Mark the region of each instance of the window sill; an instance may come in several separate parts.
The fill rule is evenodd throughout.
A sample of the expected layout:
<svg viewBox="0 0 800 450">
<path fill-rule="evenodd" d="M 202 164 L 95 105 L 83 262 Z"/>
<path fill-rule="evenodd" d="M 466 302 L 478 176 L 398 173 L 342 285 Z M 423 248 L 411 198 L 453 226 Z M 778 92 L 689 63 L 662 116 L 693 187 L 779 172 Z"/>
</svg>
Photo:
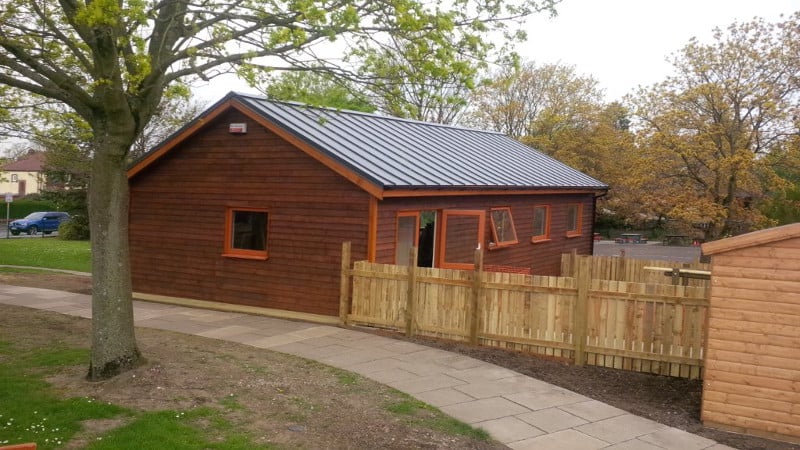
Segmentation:
<svg viewBox="0 0 800 450">
<path fill-rule="evenodd" d="M 552 241 L 550 238 L 547 238 L 544 237 L 540 238 L 533 238 L 531 239 L 531 243 L 535 244 L 540 243 L 544 243 Z"/>
<path fill-rule="evenodd" d="M 510 247 L 514 245 L 518 244 L 518 241 L 509 241 L 511 242 L 506 242 L 498 244 L 491 245 L 491 244 L 487 246 L 487 249 L 491 251 L 491 250 L 495 250 Z"/>
<path fill-rule="evenodd" d="M 269 255 L 265 254 L 252 254 L 230 253 L 224 253 L 220 256 L 227 258 L 239 259 L 258 260 L 267 260 Z"/>
<path fill-rule="evenodd" d="M 567 233 L 566 236 L 566 238 L 570 239 L 573 238 L 577 238 L 582 236 L 582 233 Z"/>
</svg>

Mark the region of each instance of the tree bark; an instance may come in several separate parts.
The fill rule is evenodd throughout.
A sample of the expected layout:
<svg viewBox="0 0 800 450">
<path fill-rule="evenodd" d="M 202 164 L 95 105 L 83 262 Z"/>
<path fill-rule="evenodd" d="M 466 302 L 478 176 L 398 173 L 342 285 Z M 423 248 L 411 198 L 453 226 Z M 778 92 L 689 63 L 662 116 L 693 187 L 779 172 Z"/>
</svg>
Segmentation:
<svg viewBox="0 0 800 450">
<path fill-rule="evenodd" d="M 129 197 L 126 167 L 126 158 L 128 147 L 125 142 L 114 142 L 114 136 L 99 140 L 92 162 L 92 173 L 89 194 L 93 274 L 92 314 L 92 344 L 91 359 L 88 380 L 100 380 L 110 378 L 134 367 L 139 363 L 141 356 L 135 340 L 129 257 L 128 228 Z"/>
</svg>

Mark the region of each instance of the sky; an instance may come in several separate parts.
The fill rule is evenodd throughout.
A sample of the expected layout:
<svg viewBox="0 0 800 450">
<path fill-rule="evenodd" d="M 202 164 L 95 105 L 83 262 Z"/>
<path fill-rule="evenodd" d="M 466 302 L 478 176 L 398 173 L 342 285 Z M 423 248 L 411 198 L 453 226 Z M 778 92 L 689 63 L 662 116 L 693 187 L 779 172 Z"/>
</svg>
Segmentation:
<svg viewBox="0 0 800 450">
<path fill-rule="evenodd" d="M 705 43 L 711 43 L 714 27 L 724 29 L 734 22 L 747 22 L 757 16 L 771 22 L 779 22 L 781 13 L 786 17 L 800 10 L 800 0 L 563 0 L 558 8 L 558 15 L 552 19 L 542 15 L 530 18 L 527 23 L 528 41 L 517 49 L 527 59 L 542 63 L 561 63 L 574 66 L 579 74 L 593 76 L 605 90 L 607 101 L 617 100 L 640 85 L 647 86 L 661 81 L 671 74 L 672 66 L 665 59 L 680 50 L 694 37 Z"/>
<path fill-rule="evenodd" d="M 520 44 L 517 50 L 524 58 L 539 63 L 558 63 L 574 66 L 578 74 L 593 76 L 605 92 L 607 101 L 619 100 L 640 85 L 647 86 L 664 80 L 671 72 L 672 67 L 665 59 L 679 50 L 693 37 L 710 44 L 714 27 L 724 28 L 735 22 L 746 22 L 757 16 L 772 22 L 779 22 L 781 14 L 787 16 L 800 9 L 800 0 L 562 0 L 556 17 L 550 18 L 545 13 L 528 18 L 525 28 L 528 34 L 527 42 Z M 213 79 L 210 84 L 196 91 L 200 98 L 209 102 L 215 101 L 230 91 L 256 92 L 232 77 Z"/>
</svg>

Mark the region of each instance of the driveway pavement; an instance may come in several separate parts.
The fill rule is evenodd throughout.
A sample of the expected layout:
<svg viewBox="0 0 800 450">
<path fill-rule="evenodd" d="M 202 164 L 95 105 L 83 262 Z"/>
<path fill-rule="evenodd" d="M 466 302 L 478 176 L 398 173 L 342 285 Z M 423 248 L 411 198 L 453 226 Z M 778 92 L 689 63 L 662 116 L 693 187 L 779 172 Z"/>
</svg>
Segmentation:
<svg viewBox="0 0 800 450">
<path fill-rule="evenodd" d="M 618 449 L 650 450 L 655 449 L 730 449 L 711 440 L 654 422 L 578 394 L 504 368 L 458 354 L 345 328 L 231 312 L 139 301 L 134 301 L 135 325 L 230 341 L 304 357 L 353 372 L 393 387 L 440 409 L 451 416 L 487 431 L 496 439 L 514 449 Z M 0 284 L 0 303 L 53 311 L 74 316 L 91 317 L 90 296 L 43 289 Z"/>
</svg>

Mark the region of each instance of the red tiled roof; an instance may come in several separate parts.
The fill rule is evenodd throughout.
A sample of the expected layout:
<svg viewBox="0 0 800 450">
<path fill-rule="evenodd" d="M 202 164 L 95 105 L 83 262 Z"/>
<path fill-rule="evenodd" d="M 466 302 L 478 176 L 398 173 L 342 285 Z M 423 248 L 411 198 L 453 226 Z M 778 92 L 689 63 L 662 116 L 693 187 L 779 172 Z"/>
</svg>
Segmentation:
<svg viewBox="0 0 800 450">
<path fill-rule="evenodd" d="M 45 159 L 45 154 L 42 152 L 37 152 L 16 161 L 7 164 L 2 168 L 4 171 L 33 172 L 41 172 L 44 165 Z"/>
</svg>

